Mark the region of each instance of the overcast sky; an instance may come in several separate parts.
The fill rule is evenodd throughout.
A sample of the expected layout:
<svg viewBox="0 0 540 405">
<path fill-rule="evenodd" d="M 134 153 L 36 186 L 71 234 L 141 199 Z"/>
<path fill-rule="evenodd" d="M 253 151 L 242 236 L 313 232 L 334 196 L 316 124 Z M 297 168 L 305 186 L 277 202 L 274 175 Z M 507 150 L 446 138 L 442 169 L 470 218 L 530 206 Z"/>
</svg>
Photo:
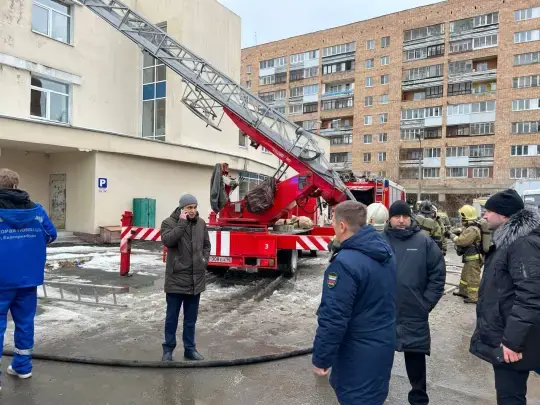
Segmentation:
<svg viewBox="0 0 540 405">
<path fill-rule="evenodd" d="M 334 0 L 217 0 L 240 16 L 242 21 L 242 48 L 248 47 L 311 32 L 359 21 L 406 9 L 439 2 L 439 0 Z"/>
</svg>

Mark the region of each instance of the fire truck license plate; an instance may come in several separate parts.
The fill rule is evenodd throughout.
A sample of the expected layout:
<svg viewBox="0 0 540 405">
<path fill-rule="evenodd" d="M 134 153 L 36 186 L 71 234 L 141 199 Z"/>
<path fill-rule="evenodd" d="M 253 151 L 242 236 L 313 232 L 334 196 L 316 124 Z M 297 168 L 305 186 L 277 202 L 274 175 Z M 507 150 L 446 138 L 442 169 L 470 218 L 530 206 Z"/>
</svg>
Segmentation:
<svg viewBox="0 0 540 405">
<path fill-rule="evenodd" d="M 214 256 L 210 256 L 209 260 L 210 262 L 227 263 L 232 263 L 232 257 L 224 257 Z"/>
</svg>

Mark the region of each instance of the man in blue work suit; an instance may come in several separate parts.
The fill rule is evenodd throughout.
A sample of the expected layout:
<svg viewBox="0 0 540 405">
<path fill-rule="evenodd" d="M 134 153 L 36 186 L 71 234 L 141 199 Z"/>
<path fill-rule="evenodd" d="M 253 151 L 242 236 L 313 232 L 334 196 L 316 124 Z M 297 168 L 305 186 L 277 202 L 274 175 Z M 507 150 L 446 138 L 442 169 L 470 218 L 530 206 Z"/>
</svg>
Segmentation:
<svg viewBox="0 0 540 405">
<path fill-rule="evenodd" d="M 367 209 L 365 205 L 355 201 L 346 201 L 336 206 L 333 223 L 338 244 L 325 273 L 321 303 L 318 313 L 318 329 L 315 337 L 312 362 L 317 376 L 327 376 L 331 368 L 330 382 L 341 405 L 382 405 L 387 398 L 395 347 L 395 311 L 396 265 L 391 248 L 373 226 L 366 225 Z"/>
<path fill-rule="evenodd" d="M 31 377 L 32 373 L 32 365 L 31 358 L 34 342 L 34 319 L 37 307 L 37 286 L 42 285 L 44 280 L 44 271 L 46 259 L 46 246 L 57 238 L 56 230 L 42 206 L 31 201 L 27 192 L 17 189 L 19 182 L 19 177 L 17 173 L 8 169 L 0 169 L 0 335 L 0 348 L 3 348 L 4 336 L 7 325 L 7 314 L 10 310 L 15 326 L 14 338 L 15 344 L 14 357 L 12 363 L 7 370 L 8 374 L 24 379 Z"/>
</svg>

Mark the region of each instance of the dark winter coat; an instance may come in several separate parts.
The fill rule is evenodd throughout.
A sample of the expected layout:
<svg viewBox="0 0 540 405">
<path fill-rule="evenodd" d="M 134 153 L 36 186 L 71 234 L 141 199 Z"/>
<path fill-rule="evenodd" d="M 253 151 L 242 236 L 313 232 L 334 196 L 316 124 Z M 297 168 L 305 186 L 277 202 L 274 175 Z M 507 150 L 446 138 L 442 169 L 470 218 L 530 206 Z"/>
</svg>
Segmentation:
<svg viewBox="0 0 540 405">
<path fill-rule="evenodd" d="M 370 224 L 342 243 L 333 256 L 324 276 L 322 298 L 318 313 L 318 327 L 314 343 L 313 364 L 319 368 L 331 368 L 330 382 L 336 393 L 341 405 L 382 405 L 388 395 L 390 375 L 393 363 L 395 338 L 395 261 L 389 246 Z"/>
<path fill-rule="evenodd" d="M 528 370 L 540 367 L 540 218 L 536 209 L 525 209 L 510 217 L 509 221 L 494 232 L 493 244 L 487 255 L 482 279 L 479 291 L 479 300 L 477 304 L 477 326 L 471 340 L 470 353 L 493 364 L 498 364 L 502 359 L 501 343 L 513 351 L 523 354 L 523 359 L 509 366 L 517 369 Z"/>
<path fill-rule="evenodd" d="M 206 270 L 211 248 L 208 232 L 205 221 L 198 216 L 192 219 L 179 219 L 180 210 L 178 207 L 170 216 L 161 223 L 161 236 L 163 244 L 168 248 L 166 265 L 165 292 L 170 293 L 197 295 L 205 290 L 206 282 Z"/>
<path fill-rule="evenodd" d="M 429 354 L 431 340 L 429 322 L 429 313 L 436 305 L 443 295 L 446 275 L 446 268 L 443 253 L 432 239 L 423 233 L 418 225 L 413 221 L 410 227 L 404 230 L 394 229 L 389 226 L 385 229 L 384 235 L 395 253 L 397 266 L 396 327 L 397 340 L 396 345 L 396 350 L 402 352 L 415 352 Z"/>
</svg>

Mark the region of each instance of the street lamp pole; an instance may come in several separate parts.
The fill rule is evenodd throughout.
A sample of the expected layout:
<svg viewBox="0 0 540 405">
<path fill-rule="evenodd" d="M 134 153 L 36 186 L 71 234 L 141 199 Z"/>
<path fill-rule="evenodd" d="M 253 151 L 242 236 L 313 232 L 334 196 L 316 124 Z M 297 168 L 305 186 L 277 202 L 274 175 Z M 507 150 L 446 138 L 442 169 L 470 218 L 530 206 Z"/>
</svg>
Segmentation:
<svg viewBox="0 0 540 405">
<path fill-rule="evenodd" d="M 420 134 L 418 138 L 420 146 L 420 152 L 418 162 L 418 185 L 417 202 L 418 204 L 421 200 L 422 184 L 421 185 L 422 179 L 422 168 L 423 158 L 422 139 Z"/>
</svg>

